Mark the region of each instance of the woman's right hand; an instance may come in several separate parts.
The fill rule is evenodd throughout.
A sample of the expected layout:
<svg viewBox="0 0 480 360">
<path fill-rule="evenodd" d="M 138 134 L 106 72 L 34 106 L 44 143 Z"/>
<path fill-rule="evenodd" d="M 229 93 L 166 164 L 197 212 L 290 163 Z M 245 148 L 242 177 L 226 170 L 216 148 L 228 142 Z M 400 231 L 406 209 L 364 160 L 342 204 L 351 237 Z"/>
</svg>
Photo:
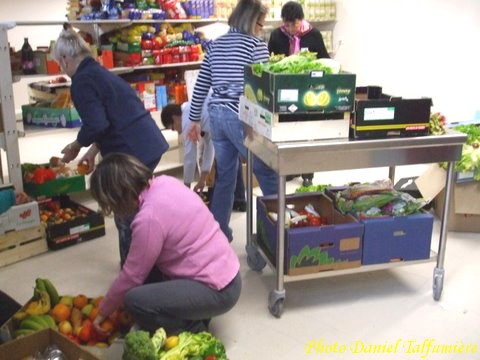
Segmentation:
<svg viewBox="0 0 480 360">
<path fill-rule="evenodd" d="M 66 146 L 60 153 L 64 154 L 63 158 L 61 159 L 63 163 L 68 163 L 76 158 L 81 148 L 81 145 L 76 141 L 74 141 Z"/>
</svg>

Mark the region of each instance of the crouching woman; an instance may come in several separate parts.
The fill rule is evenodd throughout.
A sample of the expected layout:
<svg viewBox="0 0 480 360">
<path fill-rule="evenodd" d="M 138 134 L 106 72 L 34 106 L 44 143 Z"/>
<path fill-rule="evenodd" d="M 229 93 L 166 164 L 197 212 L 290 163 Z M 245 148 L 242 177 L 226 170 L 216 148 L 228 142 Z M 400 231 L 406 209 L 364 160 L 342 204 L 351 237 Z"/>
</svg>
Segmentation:
<svg viewBox="0 0 480 360">
<path fill-rule="evenodd" d="M 241 292 L 241 278 L 239 272 L 239 260 L 214 218 L 199 196 L 174 177 L 164 176 L 153 177 L 152 171 L 131 155 L 112 153 L 105 156 L 91 176 L 90 191 L 104 213 L 123 217 L 136 214 L 131 225 L 132 242 L 125 264 L 109 289 L 100 305 L 99 314 L 94 322 L 95 329 L 102 333 L 99 324 L 123 303 L 140 328 L 152 332 L 162 326 L 169 335 L 185 331 L 197 332 L 206 330 L 211 318 L 227 312 L 236 304 Z M 154 271 L 161 275 L 151 282 L 151 276 Z"/>
</svg>

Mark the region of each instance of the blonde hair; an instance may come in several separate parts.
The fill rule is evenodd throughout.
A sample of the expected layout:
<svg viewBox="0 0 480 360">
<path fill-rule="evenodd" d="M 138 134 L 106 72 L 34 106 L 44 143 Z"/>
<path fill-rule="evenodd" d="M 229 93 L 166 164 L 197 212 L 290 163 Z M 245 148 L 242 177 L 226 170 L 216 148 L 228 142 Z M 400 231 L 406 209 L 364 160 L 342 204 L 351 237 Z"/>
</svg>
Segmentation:
<svg viewBox="0 0 480 360">
<path fill-rule="evenodd" d="M 97 166 L 90 179 L 90 191 L 92 196 L 98 203 L 103 213 L 106 215 L 113 213 L 120 217 L 124 217 L 137 213 L 139 205 L 138 199 L 141 192 L 149 186 L 149 182 L 153 175 L 151 170 L 133 156 L 127 154 L 114 152 L 106 155 L 103 159 Z"/>
<path fill-rule="evenodd" d="M 228 25 L 234 28 L 238 31 L 250 35 L 255 35 L 255 26 L 259 19 L 266 16 L 268 9 L 262 4 L 260 0 L 239 0 L 236 6 L 233 10 L 228 20 Z"/>
<path fill-rule="evenodd" d="M 70 24 L 64 22 L 63 28 L 55 44 L 53 55 L 54 59 L 58 62 L 64 57 L 69 57 L 74 58 L 92 56 L 91 48 L 85 40 L 74 30 Z"/>
</svg>

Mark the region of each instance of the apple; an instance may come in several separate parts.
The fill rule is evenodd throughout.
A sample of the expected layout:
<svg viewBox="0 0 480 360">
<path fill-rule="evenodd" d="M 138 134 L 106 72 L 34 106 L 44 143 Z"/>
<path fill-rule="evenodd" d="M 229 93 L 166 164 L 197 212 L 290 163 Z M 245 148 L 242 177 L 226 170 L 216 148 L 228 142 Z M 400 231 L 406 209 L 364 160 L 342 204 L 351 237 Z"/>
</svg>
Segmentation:
<svg viewBox="0 0 480 360">
<path fill-rule="evenodd" d="M 59 302 L 66 305 L 70 307 L 73 307 L 73 296 L 67 295 L 65 295 L 60 298 Z"/>
<path fill-rule="evenodd" d="M 67 320 L 62 320 L 58 325 L 58 331 L 63 334 L 66 335 L 72 334 L 73 332 L 73 328 L 71 323 Z"/>
</svg>

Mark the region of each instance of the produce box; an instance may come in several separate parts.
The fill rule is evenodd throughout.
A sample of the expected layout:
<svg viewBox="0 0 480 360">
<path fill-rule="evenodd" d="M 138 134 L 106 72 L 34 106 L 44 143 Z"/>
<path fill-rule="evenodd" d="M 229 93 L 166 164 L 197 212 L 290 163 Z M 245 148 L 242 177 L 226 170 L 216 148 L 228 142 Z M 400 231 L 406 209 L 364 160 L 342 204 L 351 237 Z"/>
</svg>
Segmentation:
<svg viewBox="0 0 480 360">
<path fill-rule="evenodd" d="M 332 201 L 322 193 L 301 193 L 286 196 L 286 205 L 291 206 L 295 209 L 302 209 L 308 204 L 312 204 L 316 210 L 326 221 L 328 225 L 285 229 L 285 264 L 284 273 L 288 275 L 298 275 L 323 271 L 357 267 L 361 265 L 362 249 L 363 224 L 359 223 L 353 216 L 340 214 L 334 207 Z M 271 262 L 276 265 L 277 223 L 267 214 L 273 212 L 277 213 L 277 196 L 257 197 L 257 237 L 259 245 L 264 251 Z"/>
<path fill-rule="evenodd" d="M 51 329 L 45 329 L 35 333 L 22 337 L 6 343 L 0 346 L 0 359 L 17 360 L 25 359 L 30 357 L 33 359 L 37 352 L 43 353 L 48 346 L 55 345 L 61 350 L 66 359 L 97 360 L 102 359 L 83 349 L 78 345 L 73 342 L 66 337 Z"/>
<path fill-rule="evenodd" d="M 74 175 L 76 176 L 60 177 L 54 180 L 46 181 L 41 184 L 37 184 L 30 182 L 26 182 L 24 179 L 24 191 L 29 195 L 33 197 L 47 197 L 59 195 L 84 191 L 86 188 L 85 175 Z"/>
<path fill-rule="evenodd" d="M 44 227 L 40 225 L 22 230 L 8 232 L 0 236 L 0 267 L 14 263 L 48 251 L 48 247 L 46 239 Z"/>
<path fill-rule="evenodd" d="M 313 71 L 309 74 L 275 74 L 264 70 L 260 76 L 254 73 L 251 65 L 245 65 L 244 78 L 244 94 L 251 101 L 274 113 L 298 113 L 315 111 L 326 112 L 349 112 L 353 110 L 355 94 L 355 87 L 356 75 L 348 73 L 327 74 L 322 71 Z"/>
<path fill-rule="evenodd" d="M 312 113 L 308 114 L 304 113 L 300 114 L 284 114 L 274 113 L 255 103 L 241 95 L 239 106 L 239 119 L 253 128 L 254 131 L 272 141 L 291 141 L 314 140 L 336 138 L 344 138 L 348 137 L 349 129 L 349 113 L 336 113 L 332 114 Z"/>
<path fill-rule="evenodd" d="M 374 218 L 368 218 L 360 220 L 364 225 L 362 260 L 362 265 L 366 265 L 402 261 L 428 259 L 430 255 L 431 241 L 434 216 L 428 213 L 424 213 L 415 215 Z"/>
<path fill-rule="evenodd" d="M 480 232 L 480 182 L 476 181 L 477 182 L 469 182 L 457 183 L 452 187 L 452 191 L 448 216 L 448 222 L 447 227 L 448 231 L 465 232 Z M 444 207 L 444 202 L 445 192 L 443 189 L 435 199 L 434 204 L 436 215 L 441 219 Z"/>
<path fill-rule="evenodd" d="M 70 108 L 56 108 L 26 105 L 22 105 L 22 117 L 24 125 L 33 125 L 43 127 L 66 128 L 73 128 L 80 127 L 82 123 L 79 115 L 76 109 L 72 107 Z"/>
<path fill-rule="evenodd" d="M 381 93 L 381 87 L 358 87 L 356 90 L 356 96 L 354 110 L 351 114 L 351 126 L 350 137 L 354 139 L 365 139 L 395 137 L 424 136 L 429 134 L 429 123 L 432 101 L 430 98 L 411 99 L 405 99 Z M 377 91 L 370 91 L 373 89 Z"/>
<path fill-rule="evenodd" d="M 7 232 L 12 230 L 17 231 L 26 229 L 34 227 L 40 225 L 39 209 L 37 201 L 32 201 L 24 204 L 15 205 L 11 207 L 7 211 L 0 215 L 0 234 L 3 234 Z"/>
<path fill-rule="evenodd" d="M 46 227 L 46 235 L 49 248 L 55 250 L 63 248 L 80 242 L 89 240 L 100 237 L 105 235 L 105 223 L 103 215 L 73 201 L 67 196 L 59 196 L 44 200 L 39 203 L 40 209 L 40 217 L 43 223 Z"/>
</svg>

